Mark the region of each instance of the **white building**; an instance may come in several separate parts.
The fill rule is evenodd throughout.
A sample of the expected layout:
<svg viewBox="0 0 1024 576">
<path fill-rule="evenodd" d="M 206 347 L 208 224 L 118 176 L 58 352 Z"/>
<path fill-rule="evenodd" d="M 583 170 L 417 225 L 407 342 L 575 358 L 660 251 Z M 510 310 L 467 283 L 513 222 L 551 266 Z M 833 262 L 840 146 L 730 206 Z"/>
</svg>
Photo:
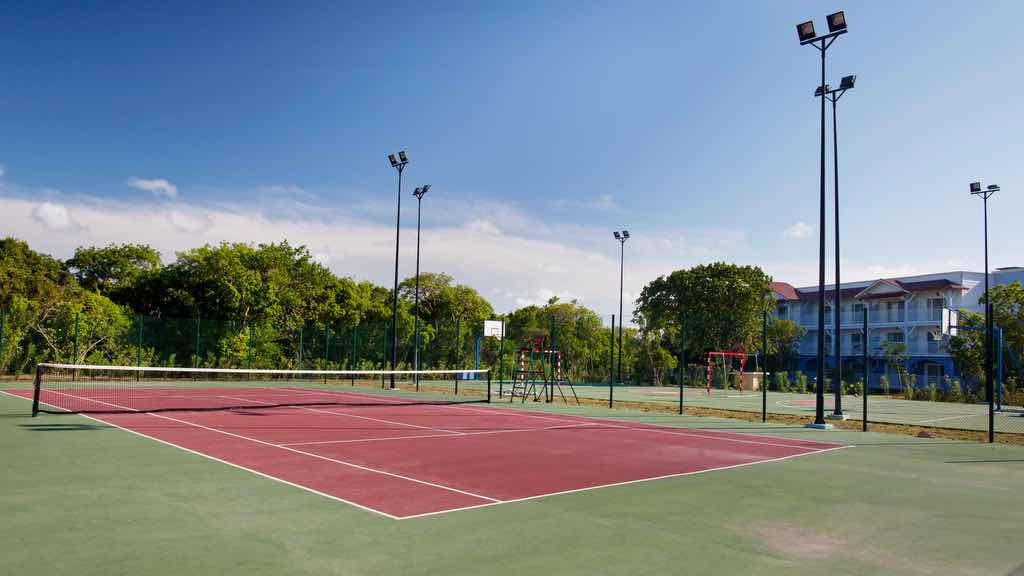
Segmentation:
<svg viewBox="0 0 1024 576">
<path fill-rule="evenodd" d="M 887 368 L 881 358 L 882 342 L 897 342 L 906 344 L 909 371 L 918 375 L 921 383 L 941 383 L 944 375 L 956 376 L 955 369 L 947 350 L 948 334 L 948 315 L 943 314 L 944 309 L 980 312 L 979 300 L 984 292 L 984 273 L 957 271 L 950 272 L 845 283 L 840 285 L 840 341 L 845 373 L 861 374 L 864 341 L 863 320 L 865 308 L 868 315 L 867 345 L 872 367 L 871 384 L 877 386 L 877 379 Z M 808 331 L 798 346 L 799 364 L 796 369 L 812 373 L 816 370 L 818 294 L 817 286 L 796 288 L 783 282 L 773 282 L 771 286 L 777 301 L 776 317 L 793 321 Z M 834 349 L 834 285 L 826 285 L 826 319 L 825 342 L 830 364 Z M 989 278 L 992 286 L 1019 281 L 1024 283 L 1024 267 L 1000 268 Z"/>
</svg>

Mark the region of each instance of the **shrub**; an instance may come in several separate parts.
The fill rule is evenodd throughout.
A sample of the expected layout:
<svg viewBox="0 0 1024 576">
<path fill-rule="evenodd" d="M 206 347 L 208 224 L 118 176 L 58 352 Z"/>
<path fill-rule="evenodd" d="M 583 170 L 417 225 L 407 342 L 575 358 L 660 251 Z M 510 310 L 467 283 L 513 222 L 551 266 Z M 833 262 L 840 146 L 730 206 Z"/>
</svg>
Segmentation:
<svg viewBox="0 0 1024 576">
<path fill-rule="evenodd" d="M 806 374 L 802 372 L 798 372 L 797 375 L 796 388 L 796 392 L 803 394 L 807 392 L 807 386 L 808 380 Z"/>
<path fill-rule="evenodd" d="M 927 387 L 927 396 L 928 400 L 934 402 L 938 400 L 938 392 L 937 387 L 935 383 L 929 383 Z"/>
<path fill-rule="evenodd" d="M 889 379 L 887 375 L 883 374 L 880 378 L 880 384 L 881 390 L 883 395 L 888 396 L 890 393 L 890 384 Z"/>
<path fill-rule="evenodd" d="M 846 394 L 857 396 L 862 395 L 864 389 L 862 379 L 854 382 L 848 383 L 846 385 Z"/>
<path fill-rule="evenodd" d="M 782 392 L 789 392 L 791 386 L 788 372 L 784 371 L 775 374 L 775 379 L 776 387 L 777 391 Z"/>
<path fill-rule="evenodd" d="M 951 379 L 948 386 L 948 392 L 947 397 L 949 402 L 962 402 L 964 399 L 961 388 L 959 380 Z"/>
<path fill-rule="evenodd" d="M 908 400 L 913 400 L 916 386 L 916 374 L 908 374 L 905 381 L 903 391 L 904 398 Z"/>
</svg>

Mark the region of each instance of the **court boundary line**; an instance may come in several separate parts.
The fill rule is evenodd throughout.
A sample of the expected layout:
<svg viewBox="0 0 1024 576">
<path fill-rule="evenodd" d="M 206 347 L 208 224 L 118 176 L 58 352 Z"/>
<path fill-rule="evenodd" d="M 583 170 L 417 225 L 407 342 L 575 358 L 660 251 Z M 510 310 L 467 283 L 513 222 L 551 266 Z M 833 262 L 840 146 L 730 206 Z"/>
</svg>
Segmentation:
<svg viewBox="0 0 1024 576">
<path fill-rule="evenodd" d="M 456 489 L 307 452 L 293 449 L 283 444 L 275 444 L 203 425 L 158 414 L 136 411 L 120 406 L 116 406 L 137 414 L 152 416 L 172 421 L 253 442 L 290 451 L 302 455 L 393 477 L 489 501 L 481 504 L 451 508 L 424 513 L 398 516 L 240 465 L 88 415 L 76 414 L 92 420 L 218 462 L 291 486 L 395 520 L 406 520 L 527 501 L 561 495 L 666 479 L 681 477 L 783 461 L 799 457 L 851 448 L 856 445 L 836 445 L 825 448 L 817 448 L 788 444 L 775 444 L 747 441 L 722 435 L 715 431 L 701 430 L 711 435 L 686 433 L 694 429 L 683 429 L 655 424 L 645 424 L 648 428 L 634 426 L 608 425 L 618 420 L 569 415 L 574 421 L 505 409 L 475 409 L 460 405 L 440 405 L 441 407 L 456 408 L 485 414 L 510 413 L 526 417 L 548 419 L 576 425 L 597 423 L 616 429 L 660 432 L 712 440 L 735 441 L 759 445 L 770 445 L 791 449 L 807 451 L 774 458 L 767 458 L 723 466 L 604 484 L 538 494 L 516 499 L 501 500 Z M 567 426 L 547 427 L 513 431 L 535 431 L 562 428 Z M 438 437 L 455 438 L 468 433 L 434 435 Z M 0 390 L 7 395 L 29 401 L 32 399 Z M 765 435 L 749 435 L 753 437 L 776 439 Z M 828 446 L 827 441 L 815 443 Z"/>
<path fill-rule="evenodd" d="M 129 433 L 133 435 L 151 440 L 163 445 L 175 448 L 194 455 L 254 474 L 261 477 L 293 487 L 310 493 L 353 506 L 359 509 L 383 516 L 395 520 L 399 520 L 403 518 L 336 496 L 274 476 L 204 453 L 137 431 L 85 414 L 76 415 Z M 8 396 L 31 402 L 31 398 L 27 398 L 1 389 L 0 392 Z"/>
<path fill-rule="evenodd" d="M 399 517 L 399 520 L 407 520 L 469 510 L 491 507 L 502 504 L 512 504 L 549 497 L 595 490 L 666 479 L 690 476 L 706 473 L 733 469 L 788 460 L 800 457 L 856 447 L 855 445 L 842 445 L 818 450 L 811 452 L 799 453 L 780 457 L 753 461 L 724 466 L 686 472 L 598 485 L 593 486 L 541 494 L 520 498 L 470 506 Z"/>
<path fill-rule="evenodd" d="M 717 430 L 698 428 L 682 428 L 653 423 L 643 423 L 643 427 L 637 426 L 623 426 L 623 421 L 616 418 L 569 415 L 559 418 L 531 413 L 526 410 L 496 406 L 492 402 L 490 408 L 483 408 L 477 405 L 472 407 L 466 404 L 437 404 L 431 406 L 489 414 L 497 413 L 514 414 L 525 417 L 545 419 L 567 423 L 577 423 L 584 422 L 605 424 L 614 423 L 612 427 L 653 431 L 661 431 L 742 443 L 759 444 L 770 444 L 746 439 L 748 438 L 775 441 L 784 441 L 788 438 L 759 434 L 745 434 L 731 433 L 744 436 L 744 438 L 735 438 Z M 357 392 L 337 391 L 332 390 L 310 391 L 299 389 L 294 390 L 298 392 L 313 394 L 319 393 L 343 395 L 349 395 L 366 398 L 382 398 L 391 402 L 383 402 L 382 405 L 401 405 L 402 401 L 372 394 L 365 394 Z M 833 447 L 844 446 L 833 442 L 821 441 L 810 441 L 818 444 Z M 785 447 L 808 448 L 802 446 L 790 444 L 776 444 Z M 697 435 L 695 431 L 705 432 Z"/>
<path fill-rule="evenodd" d="M 132 413 L 172 421 L 217 433 L 238 438 L 259 444 L 292 452 L 313 458 L 335 463 L 373 473 L 384 475 L 407 481 L 461 494 L 467 496 L 496 503 L 502 501 L 497 499 L 407 476 L 364 466 L 350 462 L 300 450 L 223 430 L 204 425 L 159 414 L 135 410 L 108 402 L 98 402 L 122 409 L 128 410 Z M 62 392 L 56 393 L 88 401 L 89 399 Z"/>
</svg>

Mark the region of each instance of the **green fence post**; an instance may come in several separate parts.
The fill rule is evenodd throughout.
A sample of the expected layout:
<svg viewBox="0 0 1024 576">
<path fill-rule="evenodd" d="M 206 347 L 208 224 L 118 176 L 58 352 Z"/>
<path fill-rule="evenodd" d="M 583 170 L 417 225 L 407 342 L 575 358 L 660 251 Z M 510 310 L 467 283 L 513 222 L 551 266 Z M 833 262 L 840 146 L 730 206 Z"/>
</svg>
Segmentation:
<svg viewBox="0 0 1024 576">
<path fill-rule="evenodd" d="M 73 364 L 78 364 L 79 348 L 80 324 L 80 312 L 76 312 L 75 319 L 74 335 L 73 348 Z"/>
<path fill-rule="evenodd" d="M 140 314 L 136 317 L 138 318 L 137 345 L 137 367 L 141 369 L 142 363 L 143 332 L 143 327 L 144 317 Z M 140 382 L 141 376 L 141 370 L 136 372 L 136 380 Z"/>
<path fill-rule="evenodd" d="M 353 325 L 351 330 L 352 334 L 351 361 L 350 370 L 356 370 L 357 360 L 357 326 Z M 355 373 L 353 372 L 350 376 L 351 382 L 351 386 L 354 386 L 355 378 Z"/>
<path fill-rule="evenodd" d="M 504 340 L 504 334 L 505 328 L 504 319 L 501 322 L 501 336 L 499 344 L 498 378 L 499 395 L 499 399 L 503 397 L 503 362 Z"/>
<path fill-rule="evenodd" d="M 298 360 L 298 369 L 301 369 L 302 365 L 303 355 L 303 351 L 304 344 L 303 339 L 304 335 L 303 330 L 304 325 L 300 325 L 299 329 Z"/>
<path fill-rule="evenodd" d="M 613 408 L 614 377 L 615 359 L 615 338 L 614 334 L 615 330 L 615 315 L 613 314 L 611 318 L 610 341 L 610 353 L 609 376 L 609 408 Z"/>
<path fill-rule="evenodd" d="M 247 368 L 252 370 L 252 364 L 254 341 L 254 337 L 251 320 L 248 320 L 247 323 L 248 338 L 247 355 Z"/>
<path fill-rule="evenodd" d="M 687 374 L 685 348 L 686 342 L 685 337 L 686 319 L 685 310 L 681 313 L 680 324 L 680 371 L 679 394 L 679 413 L 681 416 L 684 412 L 684 403 L 685 383 Z"/>
<path fill-rule="evenodd" d="M 868 310 L 866 305 L 863 310 L 863 335 L 862 348 L 864 368 L 864 381 L 862 393 L 862 431 L 868 432 L 868 399 L 870 371 L 870 360 L 868 350 Z"/>
<path fill-rule="evenodd" d="M 386 322 L 382 324 L 383 328 L 382 349 L 382 356 L 381 371 L 386 370 L 388 359 L 388 331 L 389 327 Z M 386 375 L 382 373 L 381 376 L 381 385 L 382 389 L 386 387 Z"/>
<path fill-rule="evenodd" d="M 4 362 L 4 339 L 5 317 L 5 311 L 0 310 L 0 374 L 4 373 L 6 366 Z"/>
<path fill-rule="evenodd" d="M 198 315 L 195 320 L 195 345 L 194 368 L 199 368 L 199 361 L 201 352 L 200 347 L 200 329 L 201 321 Z"/>
<path fill-rule="evenodd" d="M 763 310 L 763 340 L 762 344 L 763 350 L 763 361 L 762 380 L 761 384 L 762 388 L 762 423 L 766 422 L 767 406 L 767 393 L 768 371 L 768 315 L 767 310 Z"/>
<path fill-rule="evenodd" d="M 330 330 L 329 326 L 325 324 L 324 335 L 324 365 L 323 367 L 325 371 L 329 369 L 329 359 L 330 337 Z M 324 384 L 327 384 L 327 375 L 325 372 L 324 379 Z"/>
</svg>

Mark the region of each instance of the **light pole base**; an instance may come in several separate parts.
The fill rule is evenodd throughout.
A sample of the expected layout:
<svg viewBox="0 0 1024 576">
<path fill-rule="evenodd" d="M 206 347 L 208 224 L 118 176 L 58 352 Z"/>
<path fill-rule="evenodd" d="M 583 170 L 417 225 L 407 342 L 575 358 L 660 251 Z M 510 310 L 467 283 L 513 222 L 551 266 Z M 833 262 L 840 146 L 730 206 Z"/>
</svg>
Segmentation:
<svg viewBox="0 0 1024 576">
<path fill-rule="evenodd" d="M 810 423 L 805 425 L 806 429 L 807 428 L 822 430 L 831 430 L 835 427 L 831 424 L 825 423 L 821 424 L 815 423 Z"/>
<path fill-rule="evenodd" d="M 842 414 L 831 413 L 826 415 L 825 418 L 831 420 L 842 420 L 844 421 L 849 419 L 848 415 Z"/>
</svg>

